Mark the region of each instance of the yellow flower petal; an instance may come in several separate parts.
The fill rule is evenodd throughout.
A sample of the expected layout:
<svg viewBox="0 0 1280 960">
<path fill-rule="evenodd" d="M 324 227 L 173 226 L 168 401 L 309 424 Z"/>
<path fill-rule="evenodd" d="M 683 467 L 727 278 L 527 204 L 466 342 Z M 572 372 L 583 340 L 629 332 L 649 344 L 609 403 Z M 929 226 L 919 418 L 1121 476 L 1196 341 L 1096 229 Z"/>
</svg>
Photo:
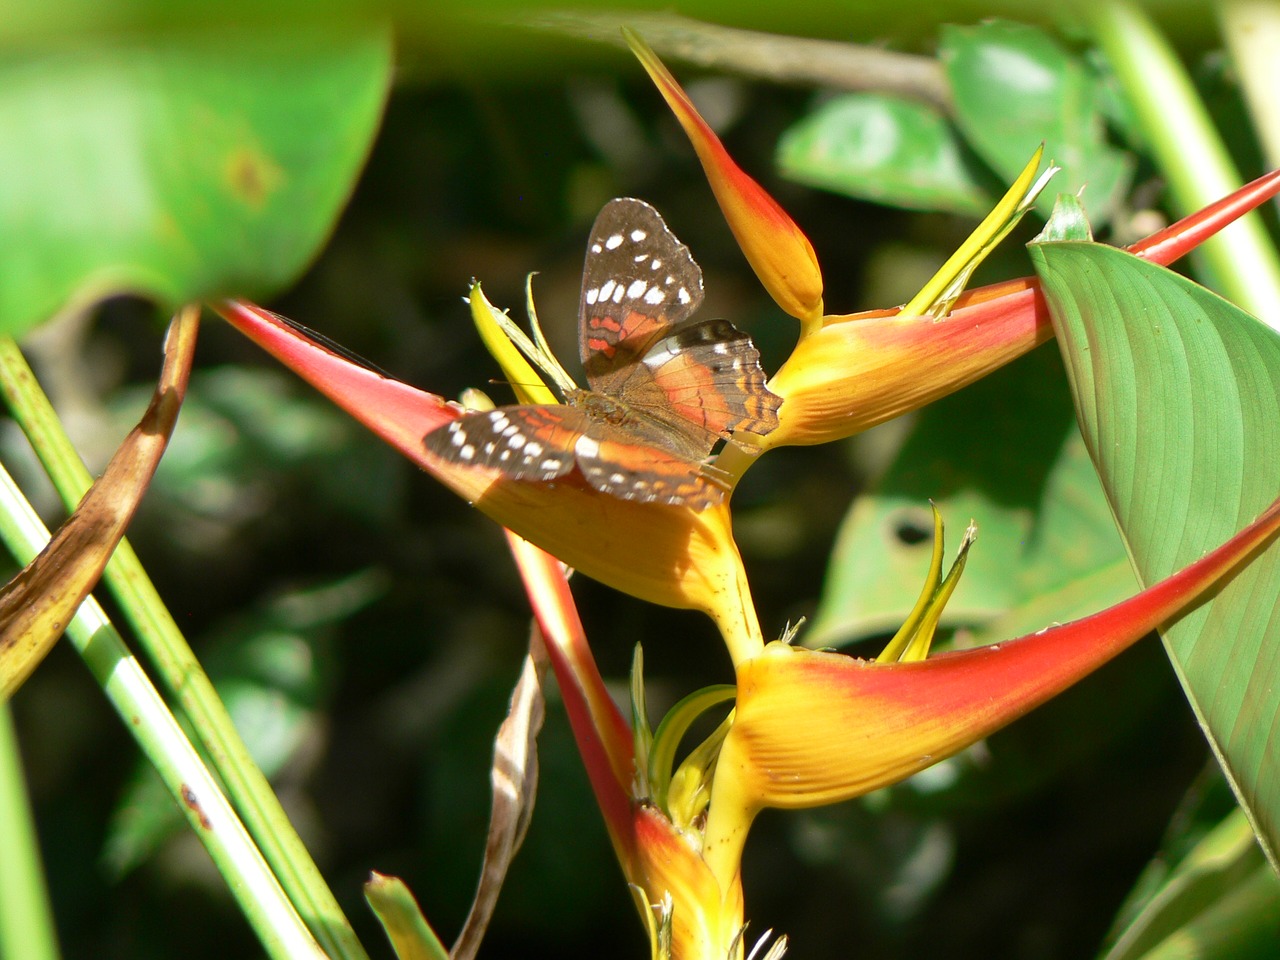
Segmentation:
<svg viewBox="0 0 1280 960">
<path fill-rule="evenodd" d="M 689 843 L 655 807 L 640 804 L 635 810 L 636 862 L 627 876 L 643 890 L 650 908 L 659 908 L 668 896 L 671 912 L 671 960 L 719 960 L 731 957 L 731 950 L 743 925 L 743 897 L 740 879 L 736 874 L 724 888 Z"/>
<path fill-rule="evenodd" d="M 701 162 L 710 185 L 735 238 L 762 284 L 784 311 L 814 327 L 822 315 L 823 282 L 816 255 L 808 239 L 790 217 L 760 185 L 737 166 L 709 125 L 703 120 L 683 89 L 648 45 L 635 32 L 623 30 L 629 45 L 661 92 L 687 134 Z"/>
<path fill-rule="evenodd" d="M 844 438 L 932 402 L 976 380 L 1052 338 L 1053 331 L 1032 280 L 1021 280 L 971 292 L 942 321 L 881 310 L 840 317 L 827 317 L 819 330 L 802 339 L 769 384 L 769 389 L 784 400 L 779 412 L 779 427 L 759 441 L 760 449 L 822 443 Z"/>
</svg>

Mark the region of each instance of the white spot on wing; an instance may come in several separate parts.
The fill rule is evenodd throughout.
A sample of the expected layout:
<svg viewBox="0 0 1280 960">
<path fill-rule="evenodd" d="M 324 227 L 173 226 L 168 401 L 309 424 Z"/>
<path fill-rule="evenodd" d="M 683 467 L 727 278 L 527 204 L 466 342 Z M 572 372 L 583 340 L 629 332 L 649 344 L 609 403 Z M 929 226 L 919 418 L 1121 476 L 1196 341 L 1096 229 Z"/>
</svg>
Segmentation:
<svg viewBox="0 0 1280 960">
<path fill-rule="evenodd" d="M 643 358 L 643 363 L 651 369 L 655 370 L 674 358 L 677 352 L 674 338 L 668 338 L 655 345 Z"/>
<path fill-rule="evenodd" d="M 591 249 L 591 253 L 598 254 L 602 253 L 603 249 L 602 245 L 597 242 L 592 244 Z"/>
<path fill-rule="evenodd" d="M 585 435 L 578 438 L 575 444 L 575 451 L 577 455 L 588 458 L 594 458 L 598 456 L 599 452 L 599 443 L 595 440 Z"/>
<path fill-rule="evenodd" d="M 686 288 L 682 287 L 678 290 L 677 298 L 680 303 L 686 305 L 691 302 L 691 296 Z"/>
<path fill-rule="evenodd" d="M 591 288 L 585 292 L 584 299 L 588 305 L 594 305 L 597 301 L 600 292 L 599 288 Z"/>
<path fill-rule="evenodd" d="M 643 229 L 633 229 L 630 235 L 631 240 L 638 243 L 642 241 L 647 237 L 647 233 Z"/>
<path fill-rule="evenodd" d="M 641 297 L 649 285 L 645 281 L 637 279 L 630 284 L 626 292 L 626 297 L 633 300 Z"/>
<path fill-rule="evenodd" d="M 615 280 L 611 279 L 603 284 L 597 291 L 598 301 L 603 302 L 608 301 L 611 297 L 617 284 Z"/>
<path fill-rule="evenodd" d="M 655 286 L 648 289 L 643 298 L 646 303 L 652 305 L 657 305 L 663 302 L 665 295 L 659 287 Z"/>
<path fill-rule="evenodd" d="M 612 251 L 622 244 L 624 237 L 620 234 L 614 234 L 605 241 L 605 248 Z"/>
</svg>

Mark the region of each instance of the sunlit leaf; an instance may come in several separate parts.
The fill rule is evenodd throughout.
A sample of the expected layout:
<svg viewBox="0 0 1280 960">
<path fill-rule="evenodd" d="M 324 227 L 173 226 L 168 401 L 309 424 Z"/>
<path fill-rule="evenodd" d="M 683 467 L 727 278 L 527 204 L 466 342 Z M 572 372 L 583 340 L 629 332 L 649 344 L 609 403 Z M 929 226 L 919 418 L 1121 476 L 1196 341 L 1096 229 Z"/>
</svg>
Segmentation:
<svg viewBox="0 0 1280 960">
<path fill-rule="evenodd" d="M 1106 142 L 1103 106 L 1110 101 L 1101 83 L 1081 59 L 1067 51 L 1052 37 L 1038 28 L 995 19 L 975 26 L 946 26 L 942 31 L 938 50 L 954 92 L 956 121 L 972 148 L 1006 180 L 1013 178 L 1037 144 L 1044 142 L 1046 158 L 1064 168 L 1056 185 L 1061 191 L 1075 193 L 1083 186 L 1096 223 L 1104 223 L 1127 188 L 1132 172 L 1132 157 Z M 1038 207 L 1047 214 L 1052 205 L 1052 196 L 1043 196 Z"/>
<path fill-rule="evenodd" d="M 1280 337 L 1257 320 L 1182 277 L 1116 249 L 1086 242 L 1034 244 L 1032 250 L 1070 377 L 1080 425 L 1139 575 L 1147 584 L 1185 566 L 1252 520 L 1280 491 Z M 1272 544 L 1216 596 L 1164 632 L 1166 644 L 1196 714 L 1265 847 L 1273 853 L 1280 828 L 1280 761 L 1271 739 L 1280 706 L 1280 690 L 1274 682 L 1280 645 L 1280 548 Z"/>
<path fill-rule="evenodd" d="M 399 878 L 373 872 L 364 887 L 365 897 L 381 923 L 398 960 L 449 960 L 449 952 L 442 944 L 424 917 L 411 891 Z"/>
<path fill-rule="evenodd" d="M 789 179 L 849 196 L 912 209 L 939 210 L 981 217 L 990 208 L 993 197 L 986 187 L 991 179 L 968 155 L 955 131 L 937 109 L 915 101 L 875 94 L 850 94 L 826 102 L 787 131 L 778 143 L 778 165 Z"/>
<path fill-rule="evenodd" d="M 1103 955 L 1103 960 L 1154 960 L 1158 957 L 1269 957 L 1280 934 L 1280 880 L 1269 867 L 1242 812 L 1237 808 L 1210 832 L 1173 868 L 1137 914 L 1118 932 L 1114 943 Z"/>
<path fill-rule="evenodd" d="M 158 34 L 4 52 L 0 62 L 0 183 L 0 246 L 6 266 L 0 285 L 0 330 L 14 334 L 69 309 L 115 294 L 135 292 L 169 305 L 229 292 L 267 294 L 292 281 L 313 257 L 335 222 L 371 143 L 389 81 L 391 56 L 386 30 L 365 26 L 330 33 L 215 30 L 196 35 Z"/>
</svg>

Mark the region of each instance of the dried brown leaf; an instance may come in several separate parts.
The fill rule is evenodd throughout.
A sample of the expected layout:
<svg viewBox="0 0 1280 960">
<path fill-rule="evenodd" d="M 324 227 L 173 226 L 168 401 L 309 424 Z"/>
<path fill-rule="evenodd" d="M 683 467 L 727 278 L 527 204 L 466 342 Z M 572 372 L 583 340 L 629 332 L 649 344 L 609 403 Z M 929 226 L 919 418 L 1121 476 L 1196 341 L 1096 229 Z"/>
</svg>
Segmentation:
<svg viewBox="0 0 1280 960">
<path fill-rule="evenodd" d="M 165 360 L 153 399 L 143 417 L 114 454 L 105 471 L 84 496 L 74 513 L 62 524 L 42 552 L 0 590 L 0 698 L 5 699 L 22 684 L 57 641 L 87 594 L 95 587 L 148 486 L 169 439 L 186 390 L 198 327 L 199 307 L 193 306 L 182 309 L 172 321 L 165 343 Z"/>
</svg>

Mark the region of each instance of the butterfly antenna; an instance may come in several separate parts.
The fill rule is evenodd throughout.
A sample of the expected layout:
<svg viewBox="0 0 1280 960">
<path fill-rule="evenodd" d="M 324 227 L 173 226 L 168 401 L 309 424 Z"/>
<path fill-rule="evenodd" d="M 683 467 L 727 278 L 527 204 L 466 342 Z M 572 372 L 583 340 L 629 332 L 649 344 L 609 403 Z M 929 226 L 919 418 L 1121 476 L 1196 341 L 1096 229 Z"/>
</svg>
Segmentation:
<svg viewBox="0 0 1280 960">
<path fill-rule="evenodd" d="M 534 343 L 545 362 L 538 362 L 547 374 L 560 385 L 562 392 L 567 388 L 576 390 L 577 384 L 558 361 L 551 349 L 543 333 L 537 314 L 532 291 L 532 281 L 537 272 L 530 272 L 526 278 L 526 308 Z"/>
</svg>

